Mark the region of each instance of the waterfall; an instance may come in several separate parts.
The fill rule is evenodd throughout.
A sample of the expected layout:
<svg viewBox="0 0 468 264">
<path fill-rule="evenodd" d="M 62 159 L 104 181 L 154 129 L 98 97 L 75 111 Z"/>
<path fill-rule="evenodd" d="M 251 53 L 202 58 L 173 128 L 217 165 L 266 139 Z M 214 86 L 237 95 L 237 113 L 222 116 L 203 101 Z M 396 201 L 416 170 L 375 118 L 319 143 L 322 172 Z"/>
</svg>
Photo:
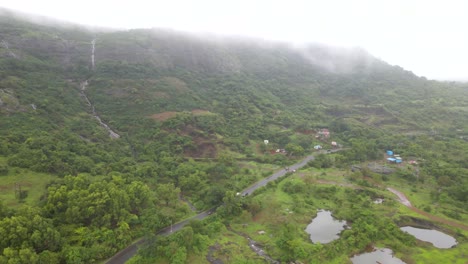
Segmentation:
<svg viewBox="0 0 468 264">
<path fill-rule="evenodd" d="M 92 71 L 96 70 L 95 69 L 95 45 L 96 41 L 94 38 L 91 42 L 92 46 L 91 57 L 91 61 Z"/>
<path fill-rule="evenodd" d="M 120 138 L 120 135 L 113 131 L 108 125 L 104 123 L 100 117 L 98 116 L 94 106 L 91 102 L 87 96 L 85 92 L 88 85 L 88 80 L 85 81 L 80 84 L 80 95 L 84 98 L 87 103 L 91 108 L 93 117 L 97 120 L 98 120 L 99 124 L 103 127 L 108 131 L 110 137 L 114 139 Z"/>
<path fill-rule="evenodd" d="M 16 59 L 17 57 L 17 55 L 10 50 L 8 44 L 5 40 L 2 40 L 1 43 L 4 48 L 9 52 L 10 56 L 11 56 Z"/>
</svg>

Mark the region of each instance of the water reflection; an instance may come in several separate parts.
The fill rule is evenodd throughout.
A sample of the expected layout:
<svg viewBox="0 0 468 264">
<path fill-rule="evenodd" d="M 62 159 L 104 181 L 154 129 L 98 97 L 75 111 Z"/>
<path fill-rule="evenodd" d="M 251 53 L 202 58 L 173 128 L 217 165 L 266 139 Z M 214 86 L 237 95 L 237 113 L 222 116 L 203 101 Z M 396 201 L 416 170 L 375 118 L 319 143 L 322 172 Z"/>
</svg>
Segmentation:
<svg viewBox="0 0 468 264">
<path fill-rule="evenodd" d="M 346 225 L 346 221 L 342 221 L 336 220 L 332 217 L 331 212 L 326 210 L 319 210 L 316 217 L 312 221 L 307 227 L 305 231 L 309 234 L 311 241 L 315 243 L 319 242 L 325 244 L 339 238 L 339 233 L 344 229 Z"/>
<path fill-rule="evenodd" d="M 424 241 L 432 243 L 435 247 L 440 248 L 450 248 L 455 245 L 457 244 L 456 239 L 446 234 L 436 230 L 425 229 L 417 228 L 409 226 L 399 228 L 402 230 L 414 236 L 418 239 Z"/>
<path fill-rule="evenodd" d="M 374 249 L 374 251 L 358 255 L 353 256 L 350 260 L 351 260 L 353 264 L 374 264 L 378 263 L 393 264 L 406 264 L 406 263 L 399 259 L 393 256 L 393 254 L 392 250 L 387 248 L 382 248 L 384 249 Z"/>
</svg>

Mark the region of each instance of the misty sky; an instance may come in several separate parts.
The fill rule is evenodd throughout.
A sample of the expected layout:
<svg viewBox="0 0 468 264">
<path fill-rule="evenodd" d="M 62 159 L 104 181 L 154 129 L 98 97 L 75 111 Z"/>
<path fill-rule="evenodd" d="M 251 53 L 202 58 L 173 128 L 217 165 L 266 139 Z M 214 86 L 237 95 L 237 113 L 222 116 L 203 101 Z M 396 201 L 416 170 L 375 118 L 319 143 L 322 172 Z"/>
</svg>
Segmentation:
<svg viewBox="0 0 468 264">
<path fill-rule="evenodd" d="M 58 0 L 0 0 L 0 6 L 29 13 L 39 14 L 77 23 L 118 28 L 142 28 L 161 27 L 196 32 L 209 32 L 228 35 L 252 36 L 258 38 L 296 42 L 317 42 L 343 46 L 358 46 L 368 50 L 371 54 L 392 64 L 398 65 L 417 74 L 431 79 L 454 80 L 468 80 L 468 1 L 460 0 L 420 0 L 356 0 L 352 1 L 340 0 L 206 0 L 133 0 L 129 1 L 113 0 L 79 0 L 74 1 Z"/>
</svg>

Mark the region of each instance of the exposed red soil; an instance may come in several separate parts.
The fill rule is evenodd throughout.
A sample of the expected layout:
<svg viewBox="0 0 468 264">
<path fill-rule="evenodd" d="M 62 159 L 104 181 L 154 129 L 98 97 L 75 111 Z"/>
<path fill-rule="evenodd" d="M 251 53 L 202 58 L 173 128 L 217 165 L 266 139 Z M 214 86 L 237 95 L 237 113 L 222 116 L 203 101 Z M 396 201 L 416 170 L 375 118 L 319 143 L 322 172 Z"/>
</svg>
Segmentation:
<svg viewBox="0 0 468 264">
<path fill-rule="evenodd" d="M 159 121 L 164 121 L 171 118 L 176 116 L 178 113 L 179 112 L 174 112 L 170 111 L 172 112 L 164 112 L 151 115 L 151 118 L 156 120 Z"/>
<path fill-rule="evenodd" d="M 163 112 L 151 115 L 150 118 L 151 118 L 158 121 L 164 121 L 174 117 L 181 112 L 171 111 L 167 111 L 169 112 Z M 190 112 L 194 115 L 203 115 L 210 114 L 211 112 L 207 110 L 199 109 L 195 109 Z"/>
<path fill-rule="evenodd" d="M 198 143 L 196 139 L 194 139 L 195 143 L 195 148 L 186 150 L 184 153 L 186 157 L 203 158 L 216 158 L 217 154 L 217 148 L 215 144 L 211 142 L 199 142 Z"/>
<path fill-rule="evenodd" d="M 173 88 L 178 92 L 181 93 L 189 91 L 189 90 L 186 83 L 180 79 L 179 78 L 167 76 L 168 77 L 163 77 L 162 80 L 164 82 Z"/>
</svg>

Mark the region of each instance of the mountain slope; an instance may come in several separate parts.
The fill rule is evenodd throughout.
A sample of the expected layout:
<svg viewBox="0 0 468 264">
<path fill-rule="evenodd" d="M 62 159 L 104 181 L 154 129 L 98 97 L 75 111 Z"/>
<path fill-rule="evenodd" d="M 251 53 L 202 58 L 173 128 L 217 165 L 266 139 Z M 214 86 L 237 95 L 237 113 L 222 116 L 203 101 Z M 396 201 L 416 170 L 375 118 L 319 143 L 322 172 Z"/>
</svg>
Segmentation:
<svg viewBox="0 0 468 264">
<path fill-rule="evenodd" d="M 58 262 L 93 262 L 111 255 L 147 230 L 156 231 L 193 213 L 180 197 L 185 196 L 200 209 L 210 208 L 264 176 L 265 172 L 291 164 L 297 156 L 312 151 L 315 144 L 328 145 L 333 140 L 350 148 L 326 161 L 339 168 L 362 162 L 381 159 L 382 151 L 391 148 L 421 161 L 421 182 L 414 181 L 411 172 L 398 170 L 394 175 L 414 184 L 425 184 L 434 191 L 434 199 L 451 209 L 461 208 L 454 217 L 466 219 L 466 192 L 468 109 L 467 84 L 429 81 L 399 67 L 390 65 L 361 50 L 314 45 L 294 46 L 283 43 L 196 35 L 168 30 L 137 30 L 119 31 L 91 30 L 72 25 L 39 24 L 4 11 L 0 16 L 0 179 L 1 196 L 0 215 L 0 233 L 9 239 L 0 243 L 0 253 L 7 248 L 0 262 L 23 253 L 33 258 L 54 259 Z M 333 137 L 321 140 L 315 137 L 319 128 L 329 128 Z M 24 226 L 24 236 L 16 238 L 10 226 Z M 36 226 L 42 227 L 34 241 L 28 240 Z M 50 244 L 39 243 L 41 236 L 53 238 Z M 274 154 L 276 149 L 286 149 L 288 155 Z M 111 137 L 110 129 L 120 136 Z M 35 225 L 27 219 L 36 219 Z"/>
</svg>

